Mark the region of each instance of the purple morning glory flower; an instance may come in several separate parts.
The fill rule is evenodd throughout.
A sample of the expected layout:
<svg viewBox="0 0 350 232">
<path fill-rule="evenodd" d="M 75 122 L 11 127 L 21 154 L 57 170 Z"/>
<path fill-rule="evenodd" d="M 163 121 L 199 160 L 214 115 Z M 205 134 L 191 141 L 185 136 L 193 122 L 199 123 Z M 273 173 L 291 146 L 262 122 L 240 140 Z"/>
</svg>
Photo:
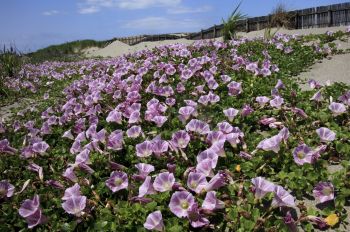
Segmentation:
<svg viewBox="0 0 350 232">
<path fill-rule="evenodd" d="M 19 213 L 22 217 L 26 219 L 28 226 L 28 228 L 32 228 L 36 226 L 45 222 L 46 220 L 46 218 L 42 213 L 40 206 L 40 200 L 38 195 L 35 195 L 33 199 L 32 200 L 28 199 L 24 201 L 21 205 L 20 210 L 19 208 Z"/>
<path fill-rule="evenodd" d="M 270 101 L 270 98 L 269 98 L 265 96 L 259 96 L 255 98 L 256 102 L 258 102 L 260 106 L 264 106 L 266 103 Z"/>
<path fill-rule="evenodd" d="M 140 135 L 142 131 L 140 126 L 135 126 L 137 125 L 133 126 L 126 131 L 127 136 L 130 138 L 136 138 L 140 136 L 138 135 Z"/>
<path fill-rule="evenodd" d="M 32 150 L 37 153 L 42 154 L 46 152 L 46 151 L 49 147 L 49 146 L 46 142 L 42 141 L 43 142 L 38 142 L 33 144 Z"/>
<path fill-rule="evenodd" d="M 154 181 L 153 186 L 156 191 L 162 192 L 171 191 L 173 186 L 175 182 L 175 178 L 173 173 L 165 172 L 158 174 Z"/>
<path fill-rule="evenodd" d="M 285 224 L 288 228 L 290 232 L 296 232 L 298 231 L 297 227 L 297 223 L 296 222 L 292 216 L 292 215 L 289 210 L 283 218 L 283 220 Z"/>
<path fill-rule="evenodd" d="M 200 173 L 192 172 L 188 175 L 187 184 L 188 188 L 193 191 L 197 193 L 197 194 L 201 193 L 204 188 L 205 190 L 205 188 L 208 183 L 206 179 L 206 176 Z"/>
<path fill-rule="evenodd" d="M 236 96 L 240 94 L 241 92 L 242 94 L 242 86 L 241 86 L 242 84 L 238 82 L 233 81 L 231 82 L 227 85 L 227 86 L 229 90 L 229 96 Z"/>
<path fill-rule="evenodd" d="M 196 119 L 192 119 L 186 126 L 186 130 L 189 131 L 198 133 L 202 135 L 208 134 L 210 131 L 209 125 L 206 123 L 202 121 Z"/>
<path fill-rule="evenodd" d="M 212 160 L 209 158 L 207 158 L 201 161 L 197 164 L 195 169 L 196 171 L 197 172 L 202 174 L 206 176 L 213 176 L 212 165 Z"/>
<path fill-rule="evenodd" d="M 223 111 L 226 117 L 227 117 L 230 122 L 232 122 L 235 116 L 237 116 L 237 115 L 239 111 L 237 109 L 231 108 L 227 108 L 229 109 L 223 110 Z"/>
<path fill-rule="evenodd" d="M 62 208 L 69 214 L 76 215 L 74 216 L 80 217 L 83 213 L 84 208 L 85 210 L 86 204 L 86 199 L 88 199 L 84 196 L 78 195 L 80 196 L 72 196 L 65 200 L 63 204 L 62 202 Z"/>
<path fill-rule="evenodd" d="M 174 147 L 183 149 L 187 147 L 188 143 L 190 142 L 190 138 L 189 134 L 185 131 L 183 130 L 182 130 L 175 132 L 172 136 L 171 143 Z"/>
<path fill-rule="evenodd" d="M 14 193 L 15 187 L 7 181 L 6 180 L 2 180 L 1 182 L 0 180 L 0 199 L 4 198 L 8 198 L 12 197 Z"/>
<path fill-rule="evenodd" d="M 164 225 L 162 217 L 161 211 L 158 210 L 158 211 L 153 212 L 148 215 L 145 224 L 144 222 L 144 227 L 149 230 L 164 231 Z"/>
<path fill-rule="evenodd" d="M 227 174 L 225 172 L 221 171 L 219 171 L 209 182 L 205 188 L 205 189 L 207 192 L 218 189 L 221 187 L 225 186 L 227 183 Z"/>
<path fill-rule="evenodd" d="M 223 209 L 225 207 L 225 203 L 222 201 L 217 199 L 215 191 L 211 191 L 207 192 L 206 196 L 202 204 L 202 208 L 206 210 L 213 211 L 219 209 Z"/>
<path fill-rule="evenodd" d="M 321 102 L 323 99 L 323 97 L 321 93 L 321 90 L 317 92 L 309 99 L 314 101 Z"/>
<path fill-rule="evenodd" d="M 350 90 L 348 91 L 338 98 L 338 100 L 349 106 L 350 106 Z"/>
<path fill-rule="evenodd" d="M 232 124 L 231 126 L 228 122 L 224 121 L 222 122 L 217 124 L 218 129 L 225 134 L 227 134 L 231 133 L 233 129 Z"/>
<path fill-rule="evenodd" d="M 127 189 L 128 185 L 128 178 L 126 173 L 125 172 L 115 171 L 113 172 L 112 172 L 109 179 L 105 182 L 107 187 L 114 192 L 116 192 L 123 189 Z"/>
<path fill-rule="evenodd" d="M 302 144 L 295 148 L 293 152 L 294 161 L 299 165 L 303 165 L 305 163 L 310 163 L 310 164 L 314 162 L 314 159 L 312 151 L 306 144 Z"/>
<path fill-rule="evenodd" d="M 122 122 L 122 113 L 118 111 L 114 110 L 110 112 L 106 119 L 107 122 L 115 122 L 119 124 L 123 123 Z"/>
<path fill-rule="evenodd" d="M 305 112 L 305 111 L 301 109 L 296 107 L 292 107 L 291 110 L 292 112 L 296 114 L 296 115 L 301 117 L 304 118 L 308 118 L 308 116 Z"/>
<path fill-rule="evenodd" d="M 328 109 L 329 107 L 329 110 L 331 110 L 334 116 L 337 116 L 342 114 L 346 112 L 346 108 L 344 104 L 340 103 L 333 102 L 329 105 Z"/>
<path fill-rule="evenodd" d="M 43 178 L 43 168 L 40 166 L 34 163 L 32 163 L 28 165 L 27 168 L 29 170 L 35 172 L 37 172 L 39 176 L 39 178 L 42 182 Z"/>
<path fill-rule="evenodd" d="M 169 205 L 170 211 L 175 214 L 178 218 L 188 217 L 188 213 L 193 204 L 195 204 L 195 199 L 192 194 L 186 191 L 178 191 L 174 193 L 173 192 Z"/>
<path fill-rule="evenodd" d="M 281 136 L 277 135 L 274 136 L 263 140 L 258 144 L 257 148 L 260 149 L 267 151 L 275 151 L 273 152 L 278 153 L 280 149 L 280 144 L 282 140 Z"/>
<path fill-rule="evenodd" d="M 317 89 L 322 87 L 322 85 L 313 79 L 310 79 L 308 82 L 310 88 L 313 89 Z"/>
<path fill-rule="evenodd" d="M 277 89 L 285 89 L 286 88 L 282 81 L 283 80 L 278 79 L 277 83 L 275 87 Z"/>
<path fill-rule="evenodd" d="M 17 149 L 11 147 L 9 141 L 6 139 L 2 140 L 0 142 L 0 153 L 6 153 L 12 155 L 16 153 L 17 151 Z"/>
<path fill-rule="evenodd" d="M 156 192 L 153 187 L 152 182 L 152 178 L 149 176 L 148 175 L 145 179 L 144 183 L 139 187 L 139 193 L 138 197 L 143 197 L 148 194 L 152 194 L 156 193 Z"/>
<path fill-rule="evenodd" d="M 116 151 L 121 150 L 123 146 L 123 131 L 119 130 L 115 130 L 117 131 L 113 131 L 108 137 L 107 145 L 107 149 L 110 149 Z"/>
<path fill-rule="evenodd" d="M 258 177 L 254 178 L 250 181 L 252 182 L 254 186 L 255 198 L 260 199 L 262 199 L 267 193 L 272 192 L 273 192 L 275 188 L 275 184 L 269 181 L 268 181 L 262 177 Z"/>
<path fill-rule="evenodd" d="M 218 161 L 218 154 L 211 149 L 207 149 L 199 154 L 196 159 L 198 163 L 202 162 L 204 160 L 209 159 L 210 161 L 210 165 L 213 170 L 216 166 Z"/>
<path fill-rule="evenodd" d="M 169 144 L 168 142 L 157 138 L 157 139 L 152 140 L 152 150 L 155 155 L 159 156 L 164 153 L 168 151 Z"/>
<path fill-rule="evenodd" d="M 151 156 L 153 152 L 152 147 L 152 142 L 148 141 L 145 141 L 141 143 L 136 145 L 136 155 L 139 157 L 146 157 Z"/>
<path fill-rule="evenodd" d="M 195 108 L 191 106 L 184 106 L 186 107 L 181 107 L 179 110 L 179 112 L 180 116 L 179 116 L 181 121 L 185 122 L 186 121 L 192 116 L 190 115 L 193 115 L 195 111 Z"/>
<path fill-rule="evenodd" d="M 77 182 L 76 184 L 71 187 L 70 187 L 66 189 L 63 198 L 62 196 L 62 200 L 66 200 L 74 196 L 80 196 L 81 194 L 80 190 L 80 186 Z"/>
<path fill-rule="evenodd" d="M 327 142 L 334 141 L 336 137 L 336 133 L 325 127 L 322 127 L 318 129 L 317 128 L 316 132 L 320 138 L 322 142 Z"/>
<path fill-rule="evenodd" d="M 199 204 L 195 203 L 189 208 L 188 212 L 188 216 L 187 216 L 190 221 L 192 227 L 197 228 L 202 227 L 209 224 L 210 223 L 208 219 L 202 216 L 198 207 L 198 205 Z"/>
<path fill-rule="evenodd" d="M 276 185 L 274 189 L 274 194 L 275 192 L 274 198 L 272 201 L 271 206 L 274 207 L 280 207 L 284 206 L 293 207 L 295 206 L 295 200 L 293 196 L 287 191 L 282 187 L 278 185 Z"/>
<path fill-rule="evenodd" d="M 271 101 L 270 99 L 270 103 L 271 107 L 276 107 L 274 108 L 280 109 L 283 103 L 284 103 L 284 99 L 279 96 L 275 96 Z"/>
<path fill-rule="evenodd" d="M 167 121 L 168 117 L 164 116 L 157 116 L 153 117 L 151 121 L 154 121 L 152 122 L 156 123 L 157 127 L 162 127 L 165 122 Z"/>
<path fill-rule="evenodd" d="M 313 190 L 313 194 L 315 198 L 319 200 L 320 203 L 323 203 L 334 199 L 334 188 L 332 183 L 330 182 L 319 182 Z"/>
<path fill-rule="evenodd" d="M 74 172 L 74 167 L 71 167 L 67 168 L 63 174 L 63 178 L 64 177 L 73 182 L 78 182 L 78 179 Z"/>
<path fill-rule="evenodd" d="M 155 170 L 154 166 L 149 164 L 143 163 L 139 163 L 134 166 L 138 169 L 139 173 L 138 175 L 139 175 L 143 177 L 145 177 L 149 175 L 149 173 L 153 172 Z"/>
<path fill-rule="evenodd" d="M 244 117 L 245 117 L 253 113 L 254 111 L 254 110 L 249 104 L 245 104 L 242 109 L 241 112 L 241 116 Z"/>
</svg>

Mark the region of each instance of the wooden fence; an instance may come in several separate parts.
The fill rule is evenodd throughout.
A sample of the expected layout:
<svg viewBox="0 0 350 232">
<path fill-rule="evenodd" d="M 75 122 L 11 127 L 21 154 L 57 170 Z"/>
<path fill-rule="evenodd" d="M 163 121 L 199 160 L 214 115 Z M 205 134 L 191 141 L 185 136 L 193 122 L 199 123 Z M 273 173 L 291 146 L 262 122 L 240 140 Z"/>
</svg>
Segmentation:
<svg viewBox="0 0 350 232">
<path fill-rule="evenodd" d="M 337 26 L 350 25 L 350 1 L 345 3 L 337 4 L 327 6 L 323 6 L 293 11 L 288 12 L 290 20 L 289 24 L 292 29 L 300 29 Z M 219 25 L 214 25 L 214 26 L 196 33 L 182 33 L 181 35 L 173 34 L 149 35 L 143 35 L 130 37 L 116 38 L 119 40 L 130 45 L 134 45 L 141 42 L 150 41 L 172 40 L 173 39 L 185 38 L 193 40 L 217 38 L 223 36 L 223 24 Z M 267 16 L 255 17 L 240 21 L 237 24 L 237 31 L 246 32 L 261 30 L 266 28 L 270 25 L 272 18 L 272 14 Z"/>
<path fill-rule="evenodd" d="M 137 36 L 127 37 L 115 38 L 118 40 L 122 42 L 130 45 L 134 45 L 139 43 L 141 42 L 158 41 L 169 40 L 173 40 L 183 38 L 187 38 L 189 34 L 190 33 L 181 33 L 177 34 L 168 34 L 150 35 L 141 35 Z"/>
</svg>

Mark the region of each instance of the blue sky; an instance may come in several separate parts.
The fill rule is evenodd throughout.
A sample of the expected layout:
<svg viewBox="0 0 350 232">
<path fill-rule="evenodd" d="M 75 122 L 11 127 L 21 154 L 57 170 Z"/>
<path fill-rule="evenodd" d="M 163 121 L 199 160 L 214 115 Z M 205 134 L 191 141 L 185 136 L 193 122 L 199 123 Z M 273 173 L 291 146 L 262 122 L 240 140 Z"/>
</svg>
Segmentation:
<svg viewBox="0 0 350 232">
<path fill-rule="evenodd" d="M 80 39 L 95 39 L 99 40 L 131 35 L 179 32 L 193 32 L 221 23 L 221 19 L 227 17 L 239 1 L 235 0 L 0 0 L 0 20 L 1 24 L 0 37 L 0 44 L 14 43 L 21 51 L 32 51 L 50 45 Z M 296 0 L 292 1 L 274 0 L 244 0 L 241 7 L 241 11 L 249 16 L 268 15 L 277 3 L 282 2 L 291 10 L 338 3 L 347 2 L 343 0 Z"/>
</svg>

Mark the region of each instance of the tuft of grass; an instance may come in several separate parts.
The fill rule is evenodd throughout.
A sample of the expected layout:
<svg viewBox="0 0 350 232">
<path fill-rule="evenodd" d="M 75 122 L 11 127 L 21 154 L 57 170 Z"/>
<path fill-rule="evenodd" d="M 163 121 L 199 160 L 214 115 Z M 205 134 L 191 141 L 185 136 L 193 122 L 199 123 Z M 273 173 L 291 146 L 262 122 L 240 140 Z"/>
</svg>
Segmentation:
<svg viewBox="0 0 350 232">
<path fill-rule="evenodd" d="M 274 9 L 273 9 L 271 14 L 272 16 L 270 24 L 271 27 L 275 27 L 279 28 L 283 27 L 287 28 L 291 28 L 291 22 L 292 16 L 290 12 L 289 14 L 289 10 L 285 4 L 281 2 L 279 2 Z"/>
<path fill-rule="evenodd" d="M 236 6 L 236 7 L 227 20 L 222 19 L 224 27 L 223 28 L 223 37 L 225 41 L 231 40 L 232 39 L 236 37 L 236 36 L 238 21 L 244 20 L 247 16 L 239 11 L 242 1 Z"/>
<path fill-rule="evenodd" d="M 0 48 L 0 97 L 8 97 L 9 95 L 9 91 L 11 91 L 7 88 L 6 83 L 8 81 L 12 78 L 16 77 L 23 63 L 22 55 L 16 47 L 15 45 L 11 45 L 8 47 L 4 46 L 1 50 Z"/>
</svg>

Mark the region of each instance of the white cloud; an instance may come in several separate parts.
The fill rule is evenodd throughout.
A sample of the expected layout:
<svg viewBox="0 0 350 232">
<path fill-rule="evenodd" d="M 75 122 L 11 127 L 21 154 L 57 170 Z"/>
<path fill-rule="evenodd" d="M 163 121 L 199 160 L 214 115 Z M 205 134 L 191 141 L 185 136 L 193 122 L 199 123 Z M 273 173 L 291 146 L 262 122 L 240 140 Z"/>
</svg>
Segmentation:
<svg viewBox="0 0 350 232">
<path fill-rule="evenodd" d="M 46 11 L 42 13 L 42 14 L 46 16 L 50 16 L 59 14 L 59 11 L 55 10 L 49 10 L 51 11 Z"/>
<path fill-rule="evenodd" d="M 85 0 L 79 3 L 78 4 L 78 12 L 83 14 L 90 13 L 95 13 L 101 10 L 101 8 L 115 8 L 132 10 L 139 9 L 144 9 L 154 7 L 176 7 L 180 5 L 182 1 L 183 0 Z"/>
<path fill-rule="evenodd" d="M 100 11 L 101 10 L 97 7 L 93 6 L 89 6 L 87 7 L 82 7 L 78 9 L 78 13 L 83 14 L 90 14 L 95 13 Z"/>
<path fill-rule="evenodd" d="M 162 17 L 147 17 L 145 18 L 128 21 L 123 25 L 122 26 L 123 28 L 132 29 L 139 29 L 147 31 L 171 30 L 182 30 L 180 31 L 191 29 L 196 29 L 201 28 L 202 24 L 197 21 L 190 19 L 183 19 L 179 20 L 166 18 Z"/>
<path fill-rule="evenodd" d="M 198 13 L 202 13 L 210 11 L 213 8 L 210 6 L 206 5 L 201 7 L 195 8 L 190 8 L 182 6 L 180 6 L 168 9 L 167 12 L 167 13 L 172 14 L 181 14 Z"/>
</svg>

